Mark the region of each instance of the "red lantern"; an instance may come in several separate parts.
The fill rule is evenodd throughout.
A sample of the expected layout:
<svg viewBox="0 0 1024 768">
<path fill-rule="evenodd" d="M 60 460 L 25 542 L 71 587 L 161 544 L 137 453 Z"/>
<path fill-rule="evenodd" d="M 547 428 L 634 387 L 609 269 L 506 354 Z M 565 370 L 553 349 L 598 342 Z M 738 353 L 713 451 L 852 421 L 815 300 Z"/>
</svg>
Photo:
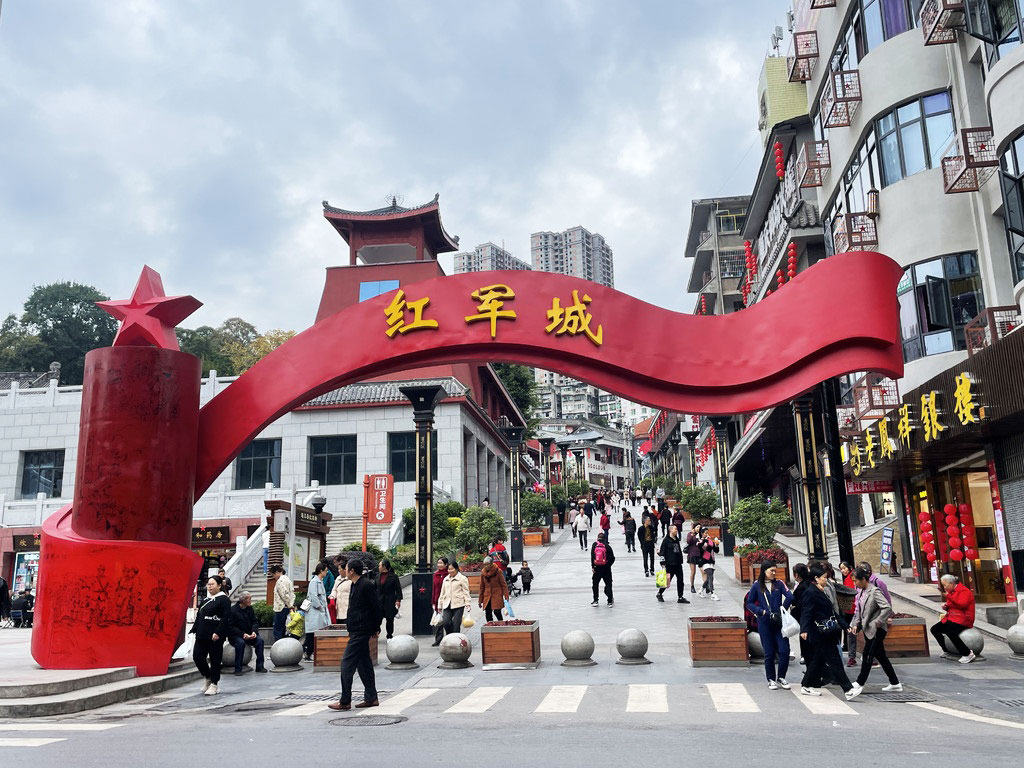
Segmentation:
<svg viewBox="0 0 1024 768">
<path fill-rule="evenodd" d="M 954 515 L 947 515 L 945 518 L 945 522 L 947 526 L 954 526 L 958 525 L 958 518 Z"/>
<path fill-rule="evenodd" d="M 957 537 L 959 534 L 959 529 L 955 526 L 947 526 L 946 532 L 949 537 Z"/>
<path fill-rule="evenodd" d="M 926 522 L 930 520 L 931 516 L 928 512 L 919 512 L 918 518 L 922 523 Z"/>
<path fill-rule="evenodd" d="M 921 523 L 920 527 L 923 532 L 929 532 L 933 530 L 933 525 L 931 522 L 926 520 L 926 521 Z"/>
<path fill-rule="evenodd" d="M 972 548 L 976 546 L 976 540 L 974 536 L 969 536 L 965 534 L 962 537 L 963 544 L 965 548 Z"/>
<path fill-rule="evenodd" d="M 933 542 L 928 542 L 922 545 L 922 550 L 930 553 L 935 551 L 935 546 Z"/>
<path fill-rule="evenodd" d="M 965 554 L 968 559 L 973 560 L 977 559 L 978 555 L 977 551 L 973 548 L 968 547 L 965 551 Z"/>
<path fill-rule="evenodd" d="M 934 537 L 932 533 L 928 532 L 922 534 L 921 540 L 926 543 L 930 543 L 934 542 Z"/>
<path fill-rule="evenodd" d="M 926 555 L 926 558 L 929 563 L 933 564 L 935 563 L 937 559 L 936 555 L 932 552 L 928 552 Z"/>
<path fill-rule="evenodd" d="M 950 557 L 953 561 L 958 562 L 964 559 L 964 553 L 959 549 L 952 549 L 949 554 Z"/>
<path fill-rule="evenodd" d="M 947 515 L 955 514 L 957 510 L 955 505 L 950 503 L 945 505 L 943 509 L 944 514 Z"/>
<path fill-rule="evenodd" d="M 962 546 L 962 542 L 960 538 L 955 536 L 949 538 L 948 543 L 950 547 L 958 549 Z"/>
<path fill-rule="evenodd" d="M 960 503 L 958 510 L 961 515 L 971 515 L 971 507 L 965 503 Z"/>
</svg>

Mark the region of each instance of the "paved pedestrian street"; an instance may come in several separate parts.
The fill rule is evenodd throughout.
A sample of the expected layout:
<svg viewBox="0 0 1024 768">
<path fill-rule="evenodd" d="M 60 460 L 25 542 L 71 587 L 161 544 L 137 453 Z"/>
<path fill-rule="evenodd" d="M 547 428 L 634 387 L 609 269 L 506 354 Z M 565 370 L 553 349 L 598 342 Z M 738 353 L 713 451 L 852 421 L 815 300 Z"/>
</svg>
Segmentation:
<svg viewBox="0 0 1024 768">
<path fill-rule="evenodd" d="M 158 695 L 73 716 L 0 723 L 0 753 L 25 765 L 47 765 L 70 758 L 85 766 L 108 764 L 109 755 L 145 749 L 154 767 L 201 759 L 209 738 L 221 744 L 234 760 L 286 758 L 300 742 L 335 743 L 348 759 L 404 761 L 412 748 L 430 764 L 466 760 L 494 749 L 526 764 L 591 765 L 595 748 L 613 762 L 631 759 L 638 750 L 698 749 L 701 764 L 726 766 L 766 749 L 779 756 L 825 749 L 834 755 L 867 738 L 878 756 L 905 765 L 931 765 L 960 756 L 997 759 L 1024 738 L 1024 720 L 1009 707 L 1002 711 L 991 701 L 1012 701 L 1024 692 L 1024 670 L 998 658 L 966 667 L 939 660 L 896 666 L 906 686 L 902 696 L 881 694 L 884 677 L 876 670 L 863 695 L 849 703 L 835 686 L 818 698 L 799 694 L 800 666 L 794 658 L 789 675 L 792 690 L 768 690 L 760 664 L 744 668 L 694 668 L 689 661 L 685 631 L 687 615 L 737 615 L 744 590 L 723 566 L 717 579 L 720 602 L 693 599 L 691 605 L 655 601 L 653 579 L 644 577 L 639 554 L 628 554 L 613 528 L 615 606 L 590 606 L 589 560 L 567 532 L 557 532 L 551 547 L 526 550 L 537 577 L 532 594 L 511 601 L 516 614 L 542 622 L 542 664 L 537 670 L 483 671 L 476 647 L 471 669 L 438 670 L 436 651 L 422 638 L 418 671 L 398 672 L 376 667 L 381 707 L 340 713 L 326 707 L 338 697 L 336 673 L 303 672 L 223 678 L 218 697 L 202 696 L 196 683 Z M 566 631 L 583 627 L 595 637 L 594 667 L 564 668 L 558 642 Z M 614 639 L 626 627 L 636 627 L 648 634 L 650 666 L 617 666 Z M 997 690 L 983 707 L 971 695 L 988 689 Z M 475 646 L 479 645 L 479 624 L 468 633 Z M 971 732 L 969 744 L 959 734 Z"/>
</svg>

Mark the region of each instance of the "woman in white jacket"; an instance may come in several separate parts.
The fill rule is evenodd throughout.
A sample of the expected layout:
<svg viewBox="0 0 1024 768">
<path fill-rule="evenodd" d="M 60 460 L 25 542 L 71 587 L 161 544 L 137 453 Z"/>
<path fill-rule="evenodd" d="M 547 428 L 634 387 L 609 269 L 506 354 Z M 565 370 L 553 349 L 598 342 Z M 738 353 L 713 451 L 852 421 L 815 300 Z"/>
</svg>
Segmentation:
<svg viewBox="0 0 1024 768">
<path fill-rule="evenodd" d="M 587 538 L 591 525 L 590 519 L 585 513 L 581 512 L 575 519 L 575 527 L 579 540 L 581 550 L 587 551 Z"/>
<path fill-rule="evenodd" d="M 442 614 L 442 623 L 446 635 L 460 631 L 464 612 L 471 604 L 472 597 L 467 577 L 459 572 L 458 563 L 452 562 L 448 566 L 448 576 L 443 580 L 438 600 L 438 608 Z"/>
</svg>

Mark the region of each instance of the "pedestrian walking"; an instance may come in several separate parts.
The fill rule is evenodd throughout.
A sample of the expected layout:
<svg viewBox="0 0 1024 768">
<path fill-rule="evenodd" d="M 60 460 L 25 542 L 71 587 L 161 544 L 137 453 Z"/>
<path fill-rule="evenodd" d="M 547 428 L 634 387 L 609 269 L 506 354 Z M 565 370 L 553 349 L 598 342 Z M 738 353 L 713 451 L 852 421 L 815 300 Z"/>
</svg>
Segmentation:
<svg viewBox="0 0 1024 768">
<path fill-rule="evenodd" d="M 790 685 L 786 679 L 790 658 L 790 639 L 783 634 L 782 611 L 788 609 L 795 599 L 784 582 L 776 578 L 777 572 L 775 563 L 765 562 L 762 566 L 757 580 L 748 592 L 744 601 L 745 607 L 756 617 L 758 634 L 764 651 L 764 664 L 766 677 L 769 689 L 775 690 L 779 688 L 789 689 Z"/>
<path fill-rule="evenodd" d="M 567 508 L 566 501 L 562 499 L 555 503 L 555 505 L 558 521 L 558 526 L 560 530 L 564 528 L 564 526 Z"/>
<path fill-rule="evenodd" d="M 364 566 L 361 560 L 353 560 L 348 563 L 347 577 L 352 582 L 347 621 L 348 640 L 341 662 L 341 696 L 339 702 L 332 702 L 327 706 L 336 712 L 351 709 L 353 678 L 357 672 L 364 688 L 364 699 L 355 708 L 375 707 L 379 705 L 374 670 L 369 648 L 370 637 L 379 635 L 381 622 L 380 603 L 376 586 L 371 579 L 364 576 Z"/>
<path fill-rule="evenodd" d="M 481 580 L 478 604 L 485 610 L 486 620 L 489 622 L 493 620 L 503 621 L 502 611 L 505 602 L 509 596 L 509 592 L 502 568 L 489 557 L 484 559 L 484 564 L 481 574 Z"/>
<path fill-rule="evenodd" d="M 347 579 L 347 558 L 336 559 L 335 561 L 339 570 L 339 574 L 329 595 L 328 604 L 329 610 L 332 614 L 332 623 L 343 625 L 347 625 L 347 614 L 352 583 Z"/>
<path fill-rule="evenodd" d="M 304 658 L 312 661 L 315 647 L 315 632 L 328 626 L 330 622 L 327 606 L 327 595 L 323 582 L 323 576 L 327 571 L 326 563 L 320 562 L 314 567 L 314 574 L 307 587 L 307 595 L 304 616 Z"/>
<path fill-rule="evenodd" d="M 193 661 L 205 680 L 201 692 L 206 695 L 217 695 L 220 676 L 224 642 L 227 636 L 231 607 L 229 598 L 222 590 L 223 580 L 218 574 L 208 578 L 206 585 L 208 597 L 199 607 L 194 624 L 190 632 L 195 634 L 195 643 L 193 649 Z"/>
<path fill-rule="evenodd" d="M 599 603 L 599 585 L 603 580 L 604 586 L 604 593 L 607 599 L 607 606 L 613 606 L 614 600 L 612 582 L 612 566 L 615 560 L 615 555 L 607 539 L 607 535 L 602 532 L 598 536 L 591 549 L 593 600 L 591 605 L 596 607 Z"/>
<path fill-rule="evenodd" d="M 691 530 L 687 535 L 685 547 L 686 560 L 690 571 L 690 589 L 691 593 L 696 593 L 695 584 L 695 575 L 697 570 L 702 564 L 702 551 L 700 543 L 703 529 L 699 523 L 694 522 L 691 526 Z"/>
<path fill-rule="evenodd" d="M 801 684 L 801 694 L 820 697 L 823 672 L 827 670 L 832 680 L 840 686 L 848 701 L 859 695 L 859 691 L 855 692 L 844 668 L 838 645 L 843 626 L 841 617 L 827 594 L 828 574 L 819 564 L 808 569 L 812 585 L 806 589 L 801 602 L 800 626 L 802 639 L 806 640 L 810 649 L 810 655 Z"/>
<path fill-rule="evenodd" d="M 644 493 L 644 498 L 649 506 L 652 499 L 652 490 L 648 487 Z"/>
<path fill-rule="evenodd" d="M 676 526 L 669 526 L 667 537 L 663 540 L 658 554 L 665 562 L 665 566 L 668 576 L 668 581 L 665 586 L 659 588 L 656 596 L 659 601 L 664 602 L 663 595 L 667 588 L 671 586 L 672 580 L 676 579 L 677 603 L 690 603 L 684 596 L 685 581 L 682 569 L 683 551 Z"/>
<path fill-rule="evenodd" d="M 859 568 L 854 572 L 855 585 L 859 592 L 856 603 L 854 619 L 850 629 L 851 634 L 855 636 L 860 631 L 864 631 L 865 641 L 860 672 L 854 684 L 858 696 L 869 677 L 873 664 L 876 660 L 889 679 L 889 684 L 881 689 L 886 692 L 898 692 L 903 690 L 902 685 L 885 650 L 884 641 L 887 634 L 888 621 L 893 612 L 891 604 L 886 600 L 880 589 L 869 582 L 870 573 L 866 570 Z"/>
<path fill-rule="evenodd" d="M 654 561 L 654 554 L 657 543 L 658 535 L 653 519 L 649 514 L 643 518 L 642 526 L 638 534 L 646 578 L 653 574 L 655 570 Z"/>
<path fill-rule="evenodd" d="M 514 579 L 522 579 L 523 593 L 526 594 L 530 594 L 533 579 L 535 578 L 531 568 L 529 567 L 528 562 L 524 560 L 521 564 L 519 571 L 515 574 Z"/>
<path fill-rule="evenodd" d="M 235 651 L 234 664 L 234 675 L 243 675 L 244 652 L 247 645 L 253 647 L 256 663 L 256 672 L 265 674 L 264 641 L 258 631 L 258 625 L 252 605 L 252 594 L 245 590 L 240 596 L 238 601 L 231 609 L 228 627 L 228 639 Z"/>
<path fill-rule="evenodd" d="M 577 515 L 575 522 L 576 531 L 580 546 L 581 551 L 586 551 L 587 547 L 587 539 L 591 524 L 590 519 L 583 511 Z"/>
<path fill-rule="evenodd" d="M 385 625 L 386 639 L 392 639 L 394 632 L 394 624 L 395 618 L 399 612 L 403 595 L 399 577 L 395 574 L 389 560 L 385 558 L 380 561 L 379 566 L 378 593 L 381 604 L 381 612 Z"/>
<path fill-rule="evenodd" d="M 464 611 L 471 606 L 471 593 L 467 577 L 461 573 L 457 562 L 453 561 L 447 565 L 447 576 L 443 581 L 437 604 L 442 614 L 442 623 L 445 635 L 460 632 Z"/>
<path fill-rule="evenodd" d="M 643 491 L 638 487 L 634 489 L 633 498 L 633 506 L 639 506 L 643 497 Z"/>
<path fill-rule="evenodd" d="M 605 535 L 605 540 L 610 542 L 610 529 L 611 521 L 610 516 L 607 511 L 601 506 L 602 511 L 599 520 L 599 526 L 601 530 Z"/>
<path fill-rule="evenodd" d="M 658 515 L 662 530 L 662 534 L 666 535 L 671 524 L 671 514 L 667 507 L 659 506 L 659 510 Z"/>
<path fill-rule="evenodd" d="M 623 507 L 622 514 L 622 518 L 618 523 L 623 526 L 627 552 L 636 552 L 636 538 L 637 526 L 636 521 L 626 507 Z"/>
<path fill-rule="evenodd" d="M 808 565 L 803 563 L 797 563 L 793 568 L 793 575 L 796 585 L 793 591 L 794 598 L 791 607 L 792 614 L 798 621 L 801 614 L 803 597 L 807 590 L 811 585 Z M 806 640 L 799 638 L 799 663 L 804 665 L 807 660 L 810 652 Z"/>
<path fill-rule="evenodd" d="M 323 575 L 323 583 L 326 594 L 329 596 L 331 593 L 337 577 L 337 571 L 332 560 L 323 557 L 322 562 L 326 566 L 326 570 Z"/>
<path fill-rule="evenodd" d="M 863 561 L 857 564 L 857 567 L 866 570 L 870 575 L 869 579 L 870 583 L 876 587 L 881 591 L 887 602 L 892 606 L 892 598 L 889 590 L 886 584 L 878 575 L 874 573 L 871 564 L 865 561 Z"/>
<path fill-rule="evenodd" d="M 677 529 L 681 532 L 683 531 L 685 523 L 685 517 L 680 507 L 676 507 L 671 518 L 671 524 L 676 525 Z"/>
<path fill-rule="evenodd" d="M 595 512 L 595 506 L 588 495 L 587 497 L 582 499 L 580 504 L 584 515 L 586 516 L 590 525 L 589 527 L 593 527 L 593 519 Z"/>
<path fill-rule="evenodd" d="M 846 649 L 848 658 L 847 663 L 848 668 L 857 666 L 857 639 L 854 633 L 848 630 L 844 632 L 844 645 Z M 840 574 L 842 577 L 842 585 L 850 589 L 857 589 L 854 579 L 854 572 L 852 567 L 847 561 L 842 561 L 839 566 Z M 854 613 L 844 612 L 844 617 L 852 626 Z M 855 613 L 857 599 L 855 599 L 853 604 Z M 859 599 L 859 590 L 857 596 Z"/>
<path fill-rule="evenodd" d="M 944 574 L 940 579 L 940 590 L 944 599 L 940 621 L 931 627 L 930 631 L 943 651 L 946 657 L 957 658 L 961 664 L 972 663 L 976 658 L 975 653 L 966 646 L 960 637 L 963 631 L 974 626 L 975 618 L 975 599 L 972 591 L 961 583 L 957 577 L 951 574 Z M 950 652 L 947 642 L 952 645 L 955 653 Z"/>
<path fill-rule="evenodd" d="M 443 583 L 448 573 L 448 566 L 449 562 L 447 557 L 440 557 L 437 562 L 437 567 L 433 575 L 431 605 L 435 614 L 440 613 L 439 604 L 439 600 Z M 439 646 L 445 632 L 443 620 L 436 624 L 434 634 L 434 641 L 431 646 Z"/>
<path fill-rule="evenodd" d="M 700 595 L 713 601 L 718 601 L 719 597 L 714 593 L 715 555 L 720 551 L 720 540 L 705 532 L 702 536 L 699 545 L 701 553 L 701 562 L 700 569 L 703 575 L 703 583 Z"/>
<path fill-rule="evenodd" d="M 280 564 L 270 567 L 270 573 L 271 577 L 277 576 L 273 592 L 273 605 L 274 615 L 273 634 L 275 641 L 284 637 L 286 633 L 286 625 L 294 603 L 294 588 L 291 580 L 285 573 L 283 568 Z"/>
</svg>

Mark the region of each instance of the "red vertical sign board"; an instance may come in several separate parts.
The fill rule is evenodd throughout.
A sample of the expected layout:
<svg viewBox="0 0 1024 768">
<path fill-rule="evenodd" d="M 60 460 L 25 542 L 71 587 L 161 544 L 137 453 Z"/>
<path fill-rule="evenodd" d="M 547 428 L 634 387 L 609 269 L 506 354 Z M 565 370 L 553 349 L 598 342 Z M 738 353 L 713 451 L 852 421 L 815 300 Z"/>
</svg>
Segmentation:
<svg viewBox="0 0 1024 768">
<path fill-rule="evenodd" d="M 994 519 L 1000 555 L 1001 568 L 1007 603 L 1016 603 L 1016 594 L 1013 581 L 1010 556 L 1006 538 L 1001 499 L 994 460 L 989 459 L 987 463 L 990 488 L 994 513 Z"/>
<path fill-rule="evenodd" d="M 374 524 L 391 524 L 393 520 L 393 501 L 394 485 L 393 476 L 389 474 L 370 475 L 370 499 L 369 520 Z"/>
</svg>

